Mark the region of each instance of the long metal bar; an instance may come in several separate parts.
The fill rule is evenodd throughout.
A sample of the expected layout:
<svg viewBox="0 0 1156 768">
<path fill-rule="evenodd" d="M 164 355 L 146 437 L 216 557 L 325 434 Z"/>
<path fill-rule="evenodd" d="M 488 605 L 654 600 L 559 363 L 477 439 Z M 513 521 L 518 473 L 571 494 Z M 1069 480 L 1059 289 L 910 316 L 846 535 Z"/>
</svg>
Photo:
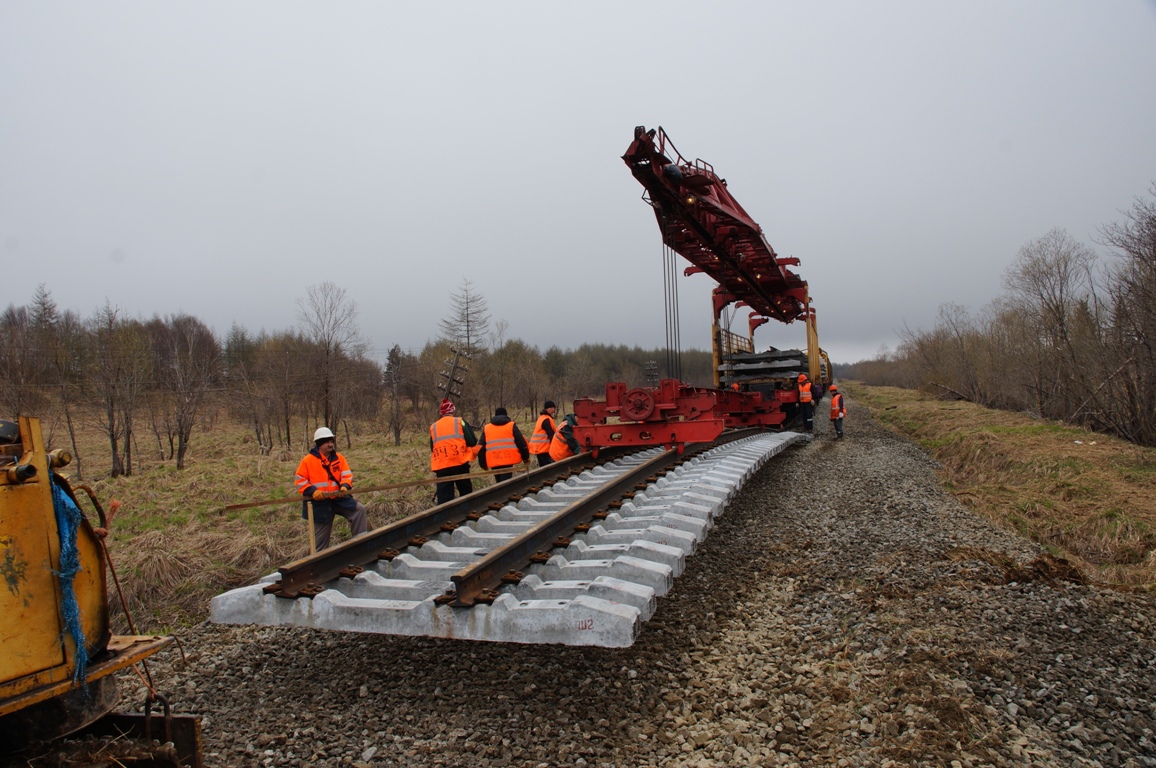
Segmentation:
<svg viewBox="0 0 1156 768">
<path fill-rule="evenodd" d="M 580 524 L 587 523 L 610 503 L 636 490 L 640 479 L 667 471 L 674 465 L 710 448 L 762 432 L 758 429 L 744 429 L 723 435 L 713 442 L 689 445 L 683 453 L 673 450 L 666 451 L 589 494 L 509 542 L 497 548 L 452 576 L 455 590 L 442 601 L 456 607 L 472 607 L 475 603 L 491 601 L 497 595 L 497 589 L 508 576 L 515 581 L 520 577 L 520 569 L 530 564 L 532 555 L 552 549 L 556 540 L 569 538 Z"/>
<path fill-rule="evenodd" d="M 326 582 L 336 579 L 350 568 L 361 568 L 392 551 L 415 545 L 440 532 L 453 530 L 475 514 L 481 513 L 491 505 L 555 482 L 560 478 L 615 459 L 630 451 L 625 448 L 601 451 L 597 458 L 588 453 L 576 455 L 446 503 L 417 513 L 322 551 L 279 568 L 281 580 L 266 587 L 267 591 L 282 597 L 291 598 L 316 594 Z"/>
<path fill-rule="evenodd" d="M 351 495 L 360 495 L 368 493 L 414 487 L 425 485 L 434 485 L 442 480 L 436 476 L 418 480 L 364 487 L 354 488 L 348 492 L 336 492 L 328 498 L 340 498 Z M 298 494 L 293 496 L 252 502 L 248 502 L 228 505 L 222 508 L 224 512 L 256 507 L 283 504 L 300 503 L 304 498 Z M 483 470 L 457 476 L 454 479 L 486 477 L 505 472 L 524 472 L 518 464 L 512 468 L 496 470 Z"/>
</svg>

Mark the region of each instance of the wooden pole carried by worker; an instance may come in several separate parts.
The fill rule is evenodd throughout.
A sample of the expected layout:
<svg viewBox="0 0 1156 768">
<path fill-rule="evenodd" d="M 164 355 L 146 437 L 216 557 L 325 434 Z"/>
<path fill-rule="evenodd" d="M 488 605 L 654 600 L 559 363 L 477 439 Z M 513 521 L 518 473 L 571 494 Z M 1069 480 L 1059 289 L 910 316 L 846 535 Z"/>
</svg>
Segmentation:
<svg viewBox="0 0 1156 768">
<path fill-rule="evenodd" d="M 360 494 L 434 484 L 445 481 L 449 478 L 437 477 L 427 479 L 360 488 L 340 492 L 325 496 L 328 498 L 339 498 L 351 495 L 355 492 Z M 269 505 L 293 503 L 302 500 L 301 495 L 289 497 L 228 505 L 223 508 L 222 512 Z M 487 470 L 452 476 L 452 479 L 483 477 L 491 476 L 501 473 L 510 473 L 514 466 L 500 470 Z M 310 505 L 309 514 L 311 535 L 312 533 L 312 505 Z M 530 471 L 528 464 L 524 464 L 527 475 Z"/>
</svg>

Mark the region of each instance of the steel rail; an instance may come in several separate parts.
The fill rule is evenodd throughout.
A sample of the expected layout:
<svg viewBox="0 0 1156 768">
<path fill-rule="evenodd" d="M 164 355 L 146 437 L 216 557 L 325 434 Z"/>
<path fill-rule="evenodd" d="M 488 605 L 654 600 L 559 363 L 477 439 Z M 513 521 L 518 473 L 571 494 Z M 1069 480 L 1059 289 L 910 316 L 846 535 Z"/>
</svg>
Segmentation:
<svg viewBox="0 0 1156 768">
<path fill-rule="evenodd" d="M 381 559 L 391 559 L 408 546 L 419 546 L 431 537 L 442 532 L 450 532 L 468 520 L 479 518 L 492 507 L 537 491 L 562 479 L 600 464 L 615 460 L 634 451 L 625 447 L 601 451 L 597 458 L 588 453 L 579 454 L 445 503 L 414 514 L 279 568 L 280 579 L 264 588 L 265 592 L 287 598 L 312 597 L 324 590 L 324 584 L 341 576 L 351 577 L 362 571 L 366 565 Z"/>
<path fill-rule="evenodd" d="M 455 588 L 436 599 L 438 603 L 466 609 L 480 602 L 492 602 L 498 595 L 498 588 L 504 583 L 517 583 L 525 576 L 521 570 L 533 562 L 544 562 L 552 548 L 569 546 L 571 535 L 585 527 L 613 502 L 647 487 L 639 481 L 646 477 L 650 483 L 660 474 L 704 451 L 764 431 L 757 428 L 748 428 L 724 434 L 712 442 L 687 445 L 683 453 L 672 448 L 593 491 L 509 542 L 493 550 L 451 577 Z"/>
</svg>

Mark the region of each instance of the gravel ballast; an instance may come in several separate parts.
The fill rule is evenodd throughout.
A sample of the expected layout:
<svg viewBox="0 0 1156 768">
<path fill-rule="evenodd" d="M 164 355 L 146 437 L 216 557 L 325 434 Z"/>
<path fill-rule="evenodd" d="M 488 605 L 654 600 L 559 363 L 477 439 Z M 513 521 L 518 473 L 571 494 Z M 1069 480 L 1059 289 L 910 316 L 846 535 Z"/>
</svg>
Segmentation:
<svg viewBox="0 0 1156 768">
<path fill-rule="evenodd" d="M 618 766 L 1156 766 L 1156 606 L 1150 595 L 1122 593 L 1079 583 L 1079 576 L 1031 543 L 988 524 L 941 490 L 934 461 L 920 448 L 874 424 L 852 404 L 846 440 L 833 441 L 827 422 L 817 419 L 815 439 L 771 460 L 738 495 L 630 649 L 614 649 L 484 643 L 276 628 L 204 625 L 180 634 L 188 665 L 168 650 L 149 663 L 154 679 L 178 712 L 203 714 L 206 766 Z M 128 701 L 144 699 L 133 676 L 122 680 Z"/>
</svg>

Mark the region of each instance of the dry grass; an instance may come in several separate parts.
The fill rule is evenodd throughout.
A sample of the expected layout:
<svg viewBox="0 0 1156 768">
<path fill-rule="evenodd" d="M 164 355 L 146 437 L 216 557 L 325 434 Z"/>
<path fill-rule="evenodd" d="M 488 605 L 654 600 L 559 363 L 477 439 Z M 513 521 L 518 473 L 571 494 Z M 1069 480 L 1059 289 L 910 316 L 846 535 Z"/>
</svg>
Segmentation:
<svg viewBox="0 0 1156 768">
<path fill-rule="evenodd" d="M 1013 530 L 1047 547 L 1055 555 L 1070 560 L 1094 581 L 1119 586 L 1152 589 L 1156 581 L 1156 451 L 1082 429 L 1021 414 L 987 409 L 966 402 L 940 401 L 916 391 L 848 383 L 847 393 L 885 426 L 922 444 L 941 464 L 944 484 L 961 502 L 1001 526 Z"/>
<path fill-rule="evenodd" d="M 85 428 L 79 441 L 83 478 L 75 481 L 89 486 L 107 509 L 112 498 L 125 502 L 111 524 L 108 542 L 114 566 L 138 631 L 156 632 L 196 623 L 207 617 L 209 599 L 225 590 L 247 584 L 308 553 L 308 533 L 299 501 L 225 512 L 225 505 L 293 497 L 293 474 L 304 451 L 261 456 L 251 432 L 218 418 L 210 427 L 195 430 L 186 470 L 178 471 L 142 438 L 138 447 L 133 476 L 111 479 L 107 444 L 97 431 Z M 352 447 L 347 447 L 345 433 L 339 434 L 339 450 L 347 457 L 355 474 L 355 486 L 363 488 L 429 478 L 428 436 L 424 433 L 403 435 L 403 445 L 394 446 L 391 434 L 367 431 L 352 435 Z M 357 495 L 367 505 L 371 529 L 428 507 L 434 490 L 431 485 Z M 53 448 L 68 445 L 63 425 L 46 417 L 43 421 L 46 439 Z M 127 629 L 116 594 L 110 594 L 118 630 Z M 347 538 L 349 529 L 340 517 L 334 524 L 334 544 Z"/>
</svg>

